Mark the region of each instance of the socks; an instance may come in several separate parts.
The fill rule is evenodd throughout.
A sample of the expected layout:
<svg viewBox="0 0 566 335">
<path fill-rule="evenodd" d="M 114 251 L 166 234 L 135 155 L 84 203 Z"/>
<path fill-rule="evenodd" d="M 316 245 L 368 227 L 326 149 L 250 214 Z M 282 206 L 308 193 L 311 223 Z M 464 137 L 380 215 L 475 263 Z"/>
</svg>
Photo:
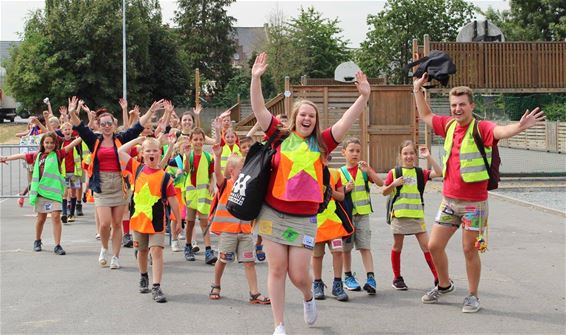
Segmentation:
<svg viewBox="0 0 566 335">
<path fill-rule="evenodd" d="M 129 227 L 130 225 L 130 220 L 123 220 L 122 223 L 123 230 L 123 234 L 128 234 L 130 231 Z"/>
<path fill-rule="evenodd" d="M 71 198 L 70 209 L 69 213 L 72 217 L 73 216 L 75 215 L 75 211 L 77 200 L 77 198 L 75 197 L 73 198 Z"/>
<path fill-rule="evenodd" d="M 147 272 L 145 273 L 141 273 L 141 277 L 148 278 L 148 273 Z"/>
<path fill-rule="evenodd" d="M 68 203 L 67 199 L 63 199 L 62 202 L 62 215 L 66 216 L 67 214 L 67 203 Z"/>
<path fill-rule="evenodd" d="M 314 279 L 314 282 L 318 283 L 323 281 L 321 280 L 323 279 Z"/>
<path fill-rule="evenodd" d="M 350 270 L 349 272 L 345 272 L 345 277 L 351 277 L 352 276 L 352 272 Z"/>
<path fill-rule="evenodd" d="M 207 246 L 206 245 L 205 250 L 211 250 L 211 246 Z"/>
<path fill-rule="evenodd" d="M 397 278 L 401 276 L 401 272 L 400 270 L 401 266 L 400 261 L 401 255 L 401 251 L 399 251 L 391 250 L 391 260 L 392 268 L 394 275 L 395 278 Z"/>
<path fill-rule="evenodd" d="M 374 277 L 374 272 L 367 272 L 367 278 Z"/>
<path fill-rule="evenodd" d="M 336 278 L 335 276 L 334 281 L 336 282 L 340 282 L 343 280 L 340 278 Z"/>
<path fill-rule="evenodd" d="M 153 288 L 159 288 L 160 287 L 160 283 L 153 283 Z"/>
<path fill-rule="evenodd" d="M 431 256 L 430 252 L 425 252 L 424 255 L 426 261 L 433 275 L 435 280 L 438 280 L 438 277 L 436 269 Z"/>
</svg>

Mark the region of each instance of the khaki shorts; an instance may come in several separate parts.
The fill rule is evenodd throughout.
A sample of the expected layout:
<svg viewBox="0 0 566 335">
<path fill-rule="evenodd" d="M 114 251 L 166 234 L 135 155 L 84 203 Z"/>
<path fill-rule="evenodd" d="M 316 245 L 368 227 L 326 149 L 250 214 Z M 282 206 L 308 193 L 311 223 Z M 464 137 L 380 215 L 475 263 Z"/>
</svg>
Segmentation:
<svg viewBox="0 0 566 335">
<path fill-rule="evenodd" d="M 236 255 L 239 263 L 248 262 L 255 262 L 253 250 L 254 250 L 254 243 L 252 234 L 234 233 L 221 233 L 219 240 L 219 259 L 224 263 L 229 263 L 234 261 Z"/>
<path fill-rule="evenodd" d="M 459 228 L 461 225 L 465 230 L 472 231 L 480 231 L 483 227 L 487 226 L 488 212 L 488 205 L 487 201 L 462 201 L 450 198 L 445 197 L 444 196 L 435 219 L 437 224 Z"/>
<path fill-rule="evenodd" d="M 317 219 L 316 215 L 309 217 L 295 216 L 279 212 L 264 204 L 258 217 L 256 220 L 257 222 L 253 230 L 263 238 L 280 244 L 292 246 L 303 247 L 312 250 L 315 245 L 315 239 L 317 228 Z"/>
<path fill-rule="evenodd" d="M 64 179 L 65 185 L 66 188 L 77 189 L 81 188 L 81 182 L 80 177 L 75 175 L 72 173 L 68 173 Z"/>
<path fill-rule="evenodd" d="M 49 213 L 62 210 L 62 206 L 61 202 L 49 199 L 39 196 L 38 196 L 36 200 L 35 207 L 35 212 L 38 213 Z"/>
<path fill-rule="evenodd" d="M 197 210 L 192 208 L 186 207 L 186 221 L 190 221 L 194 222 L 196 219 L 197 211 L 198 213 L 199 219 L 201 221 L 207 221 L 208 219 L 208 215 L 200 213 Z"/>
<path fill-rule="evenodd" d="M 355 229 L 354 233 L 346 238 L 344 238 L 345 243 L 343 247 L 345 251 L 351 251 L 355 245 L 356 250 L 365 249 L 371 249 L 371 232 L 370 228 L 369 215 L 359 215 L 357 214 L 353 216 L 353 222 Z"/>
<path fill-rule="evenodd" d="M 336 239 L 318 243 L 316 243 L 313 252 L 313 257 L 320 257 L 324 256 L 325 252 L 325 247 L 327 244 L 329 248 L 331 252 L 331 253 L 338 252 L 342 252 L 343 250 L 343 246 L 344 244 L 342 238 L 338 238 Z"/>
<path fill-rule="evenodd" d="M 142 233 L 137 231 L 133 231 L 133 235 L 134 247 L 140 250 L 145 250 L 149 248 L 155 247 L 159 247 L 164 248 L 164 233 L 156 233 L 152 234 Z"/>
<path fill-rule="evenodd" d="M 123 178 L 120 172 L 100 172 L 101 189 L 101 193 L 93 192 L 95 205 L 97 207 L 116 207 L 124 205 L 128 205 L 131 195 L 131 191 L 128 189 L 125 194 L 122 188 Z"/>
<path fill-rule="evenodd" d="M 426 226 L 424 218 L 399 218 L 393 217 L 391 224 L 391 229 L 393 234 L 410 235 L 426 232 Z"/>
</svg>

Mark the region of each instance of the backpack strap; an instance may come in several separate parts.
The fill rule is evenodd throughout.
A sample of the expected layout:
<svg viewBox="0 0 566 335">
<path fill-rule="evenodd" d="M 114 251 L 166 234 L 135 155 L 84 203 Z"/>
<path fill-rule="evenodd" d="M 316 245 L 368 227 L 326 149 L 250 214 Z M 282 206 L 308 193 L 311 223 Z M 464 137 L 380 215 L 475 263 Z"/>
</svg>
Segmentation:
<svg viewBox="0 0 566 335">
<path fill-rule="evenodd" d="M 347 170 L 346 166 L 342 166 L 341 169 L 342 172 L 345 177 L 347 182 L 351 181 L 350 175 L 348 170 Z"/>
<path fill-rule="evenodd" d="M 419 167 L 415 167 L 417 179 L 417 187 L 420 194 L 421 200 L 422 205 L 424 206 L 424 197 L 423 197 L 425 185 L 423 169 Z"/>
<path fill-rule="evenodd" d="M 397 165 L 393 171 L 393 180 L 403 176 L 402 169 L 402 167 Z M 402 189 L 403 185 L 400 185 L 396 187 L 396 191 L 392 198 L 391 205 L 395 202 L 400 195 L 401 187 Z"/>
<path fill-rule="evenodd" d="M 474 119 L 475 122 L 473 130 L 473 138 L 476 145 L 483 159 L 489 177 L 491 178 L 491 170 L 488 162 L 487 157 L 483 140 L 479 132 L 479 121 L 475 120 Z"/>
</svg>

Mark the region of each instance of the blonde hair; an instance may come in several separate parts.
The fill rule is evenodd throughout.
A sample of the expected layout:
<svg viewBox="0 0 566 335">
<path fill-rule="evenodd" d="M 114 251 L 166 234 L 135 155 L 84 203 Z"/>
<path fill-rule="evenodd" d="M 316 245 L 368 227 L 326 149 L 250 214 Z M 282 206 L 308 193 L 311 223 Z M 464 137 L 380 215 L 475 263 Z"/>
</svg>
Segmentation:
<svg viewBox="0 0 566 335">
<path fill-rule="evenodd" d="M 225 176 L 228 176 L 230 174 L 230 170 L 234 168 L 234 166 L 238 165 L 242 165 L 243 166 L 245 159 L 244 157 L 237 154 L 231 154 L 227 159 L 226 167 L 224 173 Z"/>
<path fill-rule="evenodd" d="M 48 122 L 55 122 L 55 121 L 59 124 L 60 124 L 60 120 L 55 116 L 52 116 L 48 118 Z"/>
<path fill-rule="evenodd" d="M 161 144 L 158 139 L 150 137 L 148 137 L 143 141 L 141 146 L 142 150 L 143 151 L 146 146 L 149 145 L 154 145 L 161 149 Z"/>
<path fill-rule="evenodd" d="M 449 93 L 449 96 L 460 96 L 464 95 L 468 96 L 469 103 L 473 103 L 473 92 L 471 88 L 466 86 L 459 86 L 451 89 Z"/>
<path fill-rule="evenodd" d="M 321 158 L 325 159 L 327 151 L 326 146 L 322 138 L 322 134 L 320 128 L 320 116 L 319 111 L 315 103 L 309 100 L 302 99 L 295 102 L 292 108 L 291 113 L 291 117 L 288 121 L 288 131 L 295 131 L 296 127 L 296 121 L 299 110 L 302 105 L 307 105 L 312 107 L 315 111 L 316 115 L 316 119 L 315 126 L 313 132 L 310 136 L 314 136 L 321 154 Z"/>
<path fill-rule="evenodd" d="M 189 138 L 189 137 L 182 135 L 183 136 L 179 136 L 174 146 L 172 156 L 179 154 L 181 154 L 182 147 L 186 142 L 190 143 Z"/>
<path fill-rule="evenodd" d="M 72 124 L 69 122 L 65 122 L 59 127 L 63 128 L 66 127 L 70 127 L 72 130 Z"/>
</svg>

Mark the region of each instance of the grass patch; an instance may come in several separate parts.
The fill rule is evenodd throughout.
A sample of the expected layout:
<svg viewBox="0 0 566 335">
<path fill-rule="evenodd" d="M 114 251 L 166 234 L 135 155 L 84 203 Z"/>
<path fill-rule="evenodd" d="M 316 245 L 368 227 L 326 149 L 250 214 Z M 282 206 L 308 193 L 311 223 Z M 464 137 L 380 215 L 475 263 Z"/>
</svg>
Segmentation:
<svg viewBox="0 0 566 335">
<path fill-rule="evenodd" d="M 2 123 L 0 126 L 0 144 L 19 144 L 19 138 L 16 137 L 15 134 L 26 130 L 27 128 L 27 124 Z"/>
</svg>

